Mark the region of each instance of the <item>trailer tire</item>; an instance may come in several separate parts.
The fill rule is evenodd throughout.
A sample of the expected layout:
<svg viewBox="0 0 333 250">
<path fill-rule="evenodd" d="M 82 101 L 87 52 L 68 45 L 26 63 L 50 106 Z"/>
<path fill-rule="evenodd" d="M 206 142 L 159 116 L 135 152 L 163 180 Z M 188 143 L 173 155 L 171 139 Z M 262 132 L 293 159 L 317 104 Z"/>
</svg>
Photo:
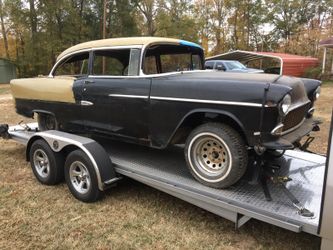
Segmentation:
<svg viewBox="0 0 333 250">
<path fill-rule="evenodd" d="M 90 160 L 86 154 L 81 150 L 75 150 L 69 154 L 66 160 L 64 169 L 65 173 L 65 179 L 68 187 L 73 196 L 80 201 L 89 203 L 94 202 L 100 199 L 102 194 L 98 186 L 98 182 L 95 170 Z"/>
<path fill-rule="evenodd" d="M 38 139 L 33 142 L 29 150 L 29 157 L 32 170 L 35 176 L 40 183 L 47 185 L 54 185 L 59 183 L 63 180 L 64 176 L 63 174 L 64 158 L 63 154 L 55 152 L 51 149 L 47 142 L 42 139 Z"/>
<path fill-rule="evenodd" d="M 188 137 L 185 146 L 185 158 L 189 169 L 194 178 L 196 179 L 204 185 L 216 188 L 226 188 L 234 184 L 243 176 L 246 171 L 248 162 L 248 153 L 243 138 L 231 127 L 227 125 L 219 123 L 206 123 L 193 130 Z"/>
</svg>

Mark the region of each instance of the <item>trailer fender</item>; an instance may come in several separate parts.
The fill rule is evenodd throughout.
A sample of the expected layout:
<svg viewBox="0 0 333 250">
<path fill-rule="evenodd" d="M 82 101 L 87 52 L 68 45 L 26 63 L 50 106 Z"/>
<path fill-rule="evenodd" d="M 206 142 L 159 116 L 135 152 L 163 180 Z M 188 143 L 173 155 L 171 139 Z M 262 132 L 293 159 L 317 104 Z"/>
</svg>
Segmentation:
<svg viewBox="0 0 333 250">
<path fill-rule="evenodd" d="M 69 148 L 71 152 L 74 149 L 80 149 L 88 156 L 92 163 L 94 167 L 96 174 L 98 182 L 98 186 L 101 191 L 105 190 L 109 186 L 115 182 L 119 180 L 119 179 L 116 175 L 112 162 L 109 156 L 105 150 L 100 144 L 93 140 L 89 138 L 54 130 L 49 130 L 51 131 L 39 132 L 33 135 L 29 140 L 27 144 L 26 155 L 27 153 L 27 159 L 29 162 L 29 154 L 30 148 L 33 142 L 38 139 L 44 139 L 48 144 L 54 152 L 66 152 Z"/>
</svg>

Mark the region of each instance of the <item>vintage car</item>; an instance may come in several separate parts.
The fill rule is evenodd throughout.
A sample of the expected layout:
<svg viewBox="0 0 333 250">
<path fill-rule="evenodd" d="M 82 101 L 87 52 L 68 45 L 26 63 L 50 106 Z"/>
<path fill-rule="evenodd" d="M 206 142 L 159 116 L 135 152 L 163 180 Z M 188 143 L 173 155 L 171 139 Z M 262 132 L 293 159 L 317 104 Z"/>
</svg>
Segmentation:
<svg viewBox="0 0 333 250">
<path fill-rule="evenodd" d="M 176 39 L 149 37 L 135 37 L 98 40 L 75 45 L 61 53 L 48 76 L 29 79 L 17 79 L 11 81 L 11 88 L 18 114 L 28 117 L 37 117 L 40 130 L 59 130 L 71 132 L 105 136 L 161 149 L 173 144 L 183 144 L 185 157 L 189 170 L 196 179 L 206 185 L 217 188 L 225 188 L 235 183 L 243 176 L 248 165 L 248 153 L 254 151 L 261 155 L 265 150 L 281 150 L 290 149 L 303 137 L 319 127 L 313 118 L 314 104 L 320 93 L 320 80 L 301 80 L 296 78 L 266 74 L 255 74 L 233 73 L 204 70 L 204 53 L 202 48 L 194 43 Z"/>
</svg>

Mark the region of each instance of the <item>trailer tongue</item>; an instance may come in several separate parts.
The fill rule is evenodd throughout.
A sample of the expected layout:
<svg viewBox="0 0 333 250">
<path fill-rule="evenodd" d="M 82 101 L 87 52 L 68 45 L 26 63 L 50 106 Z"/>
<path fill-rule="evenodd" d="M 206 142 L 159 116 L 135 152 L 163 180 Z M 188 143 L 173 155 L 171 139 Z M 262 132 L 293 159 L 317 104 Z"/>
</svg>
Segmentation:
<svg viewBox="0 0 333 250">
<path fill-rule="evenodd" d="M 26 145 L 29 152 L 29 142 L 37 137 L 46 141 L 54 152 L 62 152 L 62 148 L 72 144 L 79 145 L 83 152 L 87 146 L 92 158 L 96 157 L 90 143 L 93 142 L 102 147 L 103 151 L 110 160 L 109 165 L 105 166 L 103 170 L 99 169 L 101 175 L 107 172 L 105 168 L 109 168 L 110 172 L 115 171 L 116 177 L 109 174 L 108 178 L 99 178 L 103 181 L 98 187 L 103 190 L 124 176 L 128 177 L 179 198 L 218 215 L 234 222 L 237 229 L 252 218 L 256 219 L 296 232 L 306 232 L 315 235 L 319 234 L 321 214 L 324 198 L 323 194 L 326 171 L 325 165 L 326 157 L 294 150 L 286 152 L 282 157 L 271 160 L 269 170 L 270 174 L 264 174 L 258 183 L 252 183 L 245 178 L 235 185 L 227 189 L 216 189 L 205 186 L 194 180 L 187 169 L 181 152 L 182 148 L 175 147 L 163 151 L 135 145 L 100 139 L 93 140 L 89 138 L 56 131 L 37 132 L 37 124 L 29 124 L 25 126 L 10 126 L 8 131 L 2 131 L 2 135 L 6 135 L 16 141 Z M 262 183 L 266 184 L 263 189 Z M 99 154 L 98 158 L 103 157 Z"/>
</svg>

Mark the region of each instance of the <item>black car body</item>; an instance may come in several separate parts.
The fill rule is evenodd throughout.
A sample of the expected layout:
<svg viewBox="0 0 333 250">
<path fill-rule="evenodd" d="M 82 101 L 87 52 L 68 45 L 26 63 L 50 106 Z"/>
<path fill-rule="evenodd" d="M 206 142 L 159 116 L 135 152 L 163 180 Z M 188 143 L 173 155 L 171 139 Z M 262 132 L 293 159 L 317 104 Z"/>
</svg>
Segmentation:
<svg viewBox="0 0 333 250">
<path fill-rule="evenodd" d="M 61 54 L 49 76 L 44 78 L 20 79 L 11 81 L 12 90 L 15 100 L 17 113 L 31 118 L 35 113 L 39 114 L 39 122 L 41 129 L 58 129 L 78 133 L 96 133 L 158 148 L 164 148 L 171 144 L 183 144 L 193 129 L 208 122 L 226 124 L 239 133 L 247 148 L 282 149 L 289 149 L 304 136 L 310 133 L 317 124 L 313 119 L 314 103 L 320 92 L 320 80 L 304 80 L 296 78 L 266 74 L 252 74 L 220 72 L 204 70 L 203 50 L 199 45 L 181 40 L 173 39 L 144 37 L 136 38 L 109 39 L 85 43 L 74 46 Z"/>
</svg>

